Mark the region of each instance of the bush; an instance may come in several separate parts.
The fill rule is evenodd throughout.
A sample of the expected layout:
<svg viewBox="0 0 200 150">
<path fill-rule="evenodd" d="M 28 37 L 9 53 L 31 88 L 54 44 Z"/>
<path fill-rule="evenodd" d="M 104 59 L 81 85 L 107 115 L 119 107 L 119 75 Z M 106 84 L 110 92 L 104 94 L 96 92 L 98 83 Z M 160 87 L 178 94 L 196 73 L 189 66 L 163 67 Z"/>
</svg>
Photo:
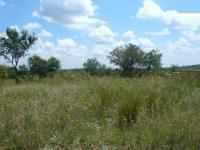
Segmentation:
<svg viewBox="0 0 200 150">
<path fill-rule="evenodd" d="M 38 75 L 42 77 L 46 76 L 47 74 L 47 64 L 46 60 L 43 59 L 36 55 L 33 56 L 28 59 L 28 61 L 30 72 L 32 75 Z"/>
<path fill-rule="evenodd" d="M 57 72 L 60 68 L 61 67 L 60 62 L 57 58 L 53 57 L 51 57 L 51 58 L 47 60 L 47 68 L 48 72 Z"/>
<path fill-rule="evenodd" d="M 0 65 L 0 79 L 7 79 L 9 75 L 8 70 L 8 68 L 6 66 Z"/>
<path fill-rule="evenodd" d="M 20 67 L 19 65 L 18 74 L 20 76 L 25 76 L 29 74 L 29 70 L 27 66 L 25 65 L 21 65 Z"/>
<path fill-rule="evenodd" d="M 28 59 L 29 69 L 30 73 L 33 75 L 39 75 L 41 77 L 46 77 L 48 73 L 53 72 L 51 73 L 56 72 L 60 69 L 60 61 L 57 59 L 53 57 L 51 57 L 51 58 L 47 60 L 43 59 L 40 57 L 36 55 L 33 56 Z"/>
<path fill-rule="evenodd" d="M 118 110 L 119 124 L 119 125 L 123 127 L 126 127 L 133 123 L 136 123 L 137 122 L 137 118 L 139 113 L 140 106 L 140 102 L 137 100 L 125 100 L 124 102 L 123 100 L 119 106 Z"/>
</svg>

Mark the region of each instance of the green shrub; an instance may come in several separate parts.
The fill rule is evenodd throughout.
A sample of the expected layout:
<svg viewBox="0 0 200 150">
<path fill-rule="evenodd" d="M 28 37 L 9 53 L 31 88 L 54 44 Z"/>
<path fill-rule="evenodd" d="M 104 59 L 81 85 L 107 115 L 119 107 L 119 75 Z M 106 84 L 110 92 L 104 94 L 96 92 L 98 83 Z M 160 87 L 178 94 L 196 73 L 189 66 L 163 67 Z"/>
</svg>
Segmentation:
<svg viewBox="0 0 200 150">
<path fill-rule="evenodd" d="M 0 65 L 0 79 L 4 79 L 8 78 L 8 68 L 5 66 Z"/>
<path fill-rule="evenodd" d="M 160 77 L 147 76 L 140 78 L 130 79 L 107 77 L 93 77 L 86 74 L 70 72 L 56 74 L 53 78 L 34 79 L 30 82 L 24 81 L 17 84 L 9 80 L 0 80 L 0 148 L 5 149 L 106 149 L 181 149 L 185 150 L 190 149 L 199 149 L 200 129 L 200 81 L 194 78 L 189 79 L 183 78 L 170 80 Z"/>
<path fill-rule="evenodd" d="M 120 105 L 118 109 L 119 125 L 122 126 L 128 126 L 133 123 L 136 123 L 137 122 L 137 118 L 140 110 L 139 111 L 140 107 L 140 102 L 137 100 L 130 100 L 126 101 L 123 101 Z"/>
</svg>

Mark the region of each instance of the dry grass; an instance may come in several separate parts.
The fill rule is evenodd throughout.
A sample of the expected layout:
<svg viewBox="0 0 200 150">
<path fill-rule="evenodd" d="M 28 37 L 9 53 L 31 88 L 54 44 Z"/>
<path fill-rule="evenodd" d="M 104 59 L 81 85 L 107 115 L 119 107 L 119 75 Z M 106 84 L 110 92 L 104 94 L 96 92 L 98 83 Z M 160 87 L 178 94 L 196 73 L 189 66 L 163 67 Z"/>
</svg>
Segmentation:
<svg viewBox="0 0 200 150">
<path fill-rule="evenodd" d="M 171 80 L 158 77 L 147 77 L 139 79 L 124 79 L 108 77 L 98 78 L 86 76 L 68 75 L 57 76 L 53 79 L 46 79 L 29 82 L 23 81 L 19 84 L 15 84 L 11 81 L 1 81 L 0 100 L 0 146 L 3 149 L 25 149 L 29 150 L 34 149 L 61 149 L 78 150 L 89 149 L 93 150 L 100 149 L 117 149 L 121 150 L 142 149 L 200 149 L 200 81 L 195 79 L 179 79 Z"/>
</svg>

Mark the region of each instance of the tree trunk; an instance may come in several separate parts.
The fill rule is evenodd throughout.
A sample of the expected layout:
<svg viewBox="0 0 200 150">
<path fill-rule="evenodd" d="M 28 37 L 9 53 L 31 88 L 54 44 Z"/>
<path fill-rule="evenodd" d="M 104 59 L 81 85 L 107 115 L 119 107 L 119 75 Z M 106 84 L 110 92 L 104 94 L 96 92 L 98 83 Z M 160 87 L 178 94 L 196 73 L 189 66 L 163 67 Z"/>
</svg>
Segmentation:
<svg viewBox="0 0 200 150">
<path fill-rule="evenodd" d="M 16 66 L 14 66 L 15 74 L 16 77 L 18 75 L 18 71 Z"/>
<path fill-rule="evenodd" d="M 19 83 L 18 72 L 18 70 L 16 66 L 14 66 L 15 73 L 15 77 L 14 78 L 16 83 Z"/>
</svg>

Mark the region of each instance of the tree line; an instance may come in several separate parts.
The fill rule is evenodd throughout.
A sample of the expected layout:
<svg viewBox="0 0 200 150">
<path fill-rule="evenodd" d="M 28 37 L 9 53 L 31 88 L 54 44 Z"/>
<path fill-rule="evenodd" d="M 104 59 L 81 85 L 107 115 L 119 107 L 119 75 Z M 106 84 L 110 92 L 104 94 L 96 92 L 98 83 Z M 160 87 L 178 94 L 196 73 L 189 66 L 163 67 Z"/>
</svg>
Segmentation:
<svg viewBox="0 0 200 150">
<path fill-rule="evenodd" d="M 152 50 L 149 52 L 145 52 L 138 46 L 131 44 L 130 44 L 118 47 L 109 53 L 108 58 L 109 59 L 111 64 L 113 64 L 118 67 L 118 69 L 121 73 L 121 75 L 125 77 L 140 76 L 144 74 L 154 73 L 159 71 L 160 70 L 162 66 L 161 62 L 162 54 L 160 53 L 156 50 Z M 101 65 L 97 60 L 98 59 L 94 58 L 92 59 L 88 59 L 83 65 L 85 70 L 92 75 L 102 75 L 103 71 L 105 75 L 106 74 L 105 70 L 106 71 L 110 70 L 105 65 Z"/>
<path fill-rule="evenodd" d="M 50 72 L 57 72 L 62 67 L 60 62 L 56 57 L 52 57 L 47 60 L 43 59 L 36 55 L 33 56 L 28 59 L 28 65 L 23 65 L 19 66 L 19 60 L 28 54 L 28 50 L 35 44 L 38 38 L 35 34 L 30 34 L 25 30 L 19 32 L 15 29 L 7 28 L 5 36 L 0 36 L 0 54 L 12 67 L 9 68 L 4 66 L 0 66 L 0 72 L 1 74 L 5 73 L 5 68 L 10 71 L 14 72 L 14 76 L 28 75 L 29 74 L 34 75 L 38 75 L 44 77 Z M 154 73 L 160 70 L 162 66 L 161 62 L 162 54 L 156 50 L 152 50 L 149 52 L 145 52 L 141 47 L 131 44 L 118 47 L 111 51 L 107 57 L 110 61 L 110 63 L 115 65 L 116 69 L 109 68 L 99 62 L 96 58 L 92 58 L 83 63 L 83 67 L 85 71 L 91 75 L 102 76 L 111 75 L 115 72 L 119 73 L 125 77 L 140 76 L 144 74 Z"/>
</svg>

